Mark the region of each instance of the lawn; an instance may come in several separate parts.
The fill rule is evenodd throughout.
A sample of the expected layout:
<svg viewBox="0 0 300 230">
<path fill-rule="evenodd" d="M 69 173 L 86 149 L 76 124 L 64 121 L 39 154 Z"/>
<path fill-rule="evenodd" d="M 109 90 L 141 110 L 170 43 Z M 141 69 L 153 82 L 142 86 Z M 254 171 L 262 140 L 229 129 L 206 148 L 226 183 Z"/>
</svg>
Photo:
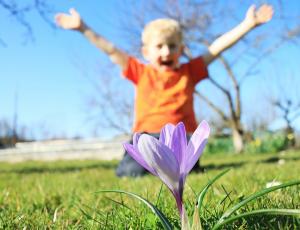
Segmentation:
<svg viewBox="0 0 300 230">
<path fill-rule="evenodd" d="M 0 229 L 123 229 L 162 229 L 161 223 L 145 205 L 124 195 L 112 193 L 94 193 L 97 191 L 107 189 L 119 189 L 132 192 L 140 195 L 156 205 L 169 219 L 175 228 L 179 228 L 180 224 L 175 201 L 166 188 L 158 179 L 150 175 L 135 179 L 126 178 L 118 179 L 113 172 L 118 162 L 88 161 L 58 161 L 56 162 L 27 162 L 14 164 L 0 163 Z M 208 192 L 201 218 L 202 224 L 209 230 L 226 209 L 242 199 L 261 189 L 265 188 L 266 183 L 274 180 L 284 182 L 300 179 L 300 152 L 292 151 L 284 154 L 204 155 L 200 162 L 205 172 L 193 173 L 188 176 L 187 185 L 184 192 L 184 198 L 187 211 L 191 215 L 197 192 L 212 178 L 226 168 L 232 168 L 227 174 L 218 180 Z M 241 209 L 239 213 L 251 210 L 265 208 L 277 208 L 300 209 L 300 185 L 276 191 L 254 201 Z M 300 229 L 300 220 L 292 217 L 264 216 L 259 215 L 236 221 L 228 225 L 225 229 Z M 279 159 L 284 159 L 284 164 L 278 164 Z"/>
</svg>

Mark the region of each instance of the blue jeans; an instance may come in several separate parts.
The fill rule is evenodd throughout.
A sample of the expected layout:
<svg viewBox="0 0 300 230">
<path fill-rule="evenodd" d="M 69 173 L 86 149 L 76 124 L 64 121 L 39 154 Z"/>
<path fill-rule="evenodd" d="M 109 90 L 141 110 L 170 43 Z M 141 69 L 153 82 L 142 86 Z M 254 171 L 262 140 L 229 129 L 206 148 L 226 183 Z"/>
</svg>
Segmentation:
<svg viewBox="0 0 300 230">
<path fill-rule="evenodd" d="M 145 175 L 148 171 L 145 169 L 139 164 L 125 151 L 123 158 L 119 164 L 116 170 L 116 175 L 119 177 L 139 177 Z M 192 170 L 193 171 L 199 171 L 200 167 L 199 164 L 196 164 Z M 158 139 L 159 138 L 159 134 L 157 133 L 149 133 L 149 135 L 153 136 Z M 189 140 L 191 136 L 189 135 L 187 135 L 188 140 Z M 130 141 L 130 144 L 134 143 L 133 142 L 132 138 Z"/>
</svg>

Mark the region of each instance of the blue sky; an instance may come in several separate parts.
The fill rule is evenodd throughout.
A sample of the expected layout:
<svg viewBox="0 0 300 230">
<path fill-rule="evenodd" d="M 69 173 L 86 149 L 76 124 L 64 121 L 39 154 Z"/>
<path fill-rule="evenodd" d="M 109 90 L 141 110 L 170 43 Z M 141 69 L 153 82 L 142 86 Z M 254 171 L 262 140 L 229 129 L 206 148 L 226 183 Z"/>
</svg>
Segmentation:
<svg viewBox="0 0 300 230">
<path fill-rule="evenodd" d="M 76 56 L 81 56 L 79 62 L 83 60 L 89 66 L 93 66 L 93 63 L 104 58 L 100 52 L 83 39 L 84 38 L 74 32 L 59 30 L 54 30 L 36 15 L 31 15 L 32 26 L 34 31 L 35 41 L 23 44 L 26 37 L 23 36 L 24 28 L 17 24 L 14 19 L 6 17 L 4 11 L 0 11 L 2 32 L 0 33 L 2 40 L 6 42 L 6 47 L 0 46 L 0 52 L 1 74 L 0 78 L 2 82 L 0 86 L 1 110 L 0 118 L 12 120 L 15 109 L 14 103 L 16 91 L 18 96 L 17 113 L 18 111 L 18 123 L 38 130 L 42 125 L 53 134 L 58 135 L 63 134 L 69 136 L 79 135 L 84 136 L 90 136 L 93 128 L 91 123 L 86 122 L 85 101 L 84 99 L 91 89 L 90 83 L 86 80 L 81 71 L 76 65 Z M 65 1 L 65 3 L 54 4 L 56 10 L 65 12 L 71 7 L 76 7 L 84 16 L 87 21 L 91 24 L 101 21 L 105 25 L 105 18 L 101 18 L 97 10 L 93 10 L 96 1 L 90 3 L 89 7 L 79 1 Z M 102 3 L 101 8 L 105 13 L 113 12 L 113 2 L 111 5 Z M 109 29 L 104 25 L 104 32 Z"/>
<path fill-rule="evenodd" d="M 23 125 L 33 130 L 33 136 L 37 138 L 44 135 L 41 130 L 50 131 L 50 135 L 63 135 L 69 137 L 79 135 L 85 137 L 92 137 L 95 124 L 88 121 L 86 99 L 94 89 L 85 76 L 95 77 L 97 63 L 108 63 L 108 59 L 104 55 L 91 45 L 79 33 L 52 28 L 34 14 L 29 14 L 28 19 L 32 24 L 36 41 L 24 43 L 25 37 L 23 36 L 24 30 L 14 19 L 9 17 L 6 12 L 0 9 L 0 38 L 5 41 L 6 46 L 0 46 L 0 61 L 1 65 L 0 80 L 0 96 L 1 100 L 0 119 L 5 119 L 12 121 L 15 110 L 15 95 L 18 95 L 17 111 L 18 117 L 18 124 Z M 66 12 L 71 7 L 75 7 L 90 26 L 103 35 L 122 47 L 126 47 L 122 39 L 119 39 L 119 33 L 114 29 L 118 24 L 115 19 L 118 15 L 115 9 L 121 1 L 98 1 L 94 0 L 86 1 L 75 0 L 71 1 L 51 1 L 56 11 Z M 285 73 L 299 74 L 299 49 L 291 45 L 286 45 L 272 57 L 274 66 L 286 65 L 290 66 L 289 70 L 278 68 Z M 253 94 L 253 89 L 260 83 L 255 79 L 245 91 L 249 102 L 257 100 Z M 296 0 L 290 0 L 286 8 L 294 13 L 296 9 L 300 10 L 300 3 Z M 276 72 L 270 62 L 263 65 L 262 73 L 269 73 L 271 68 Z M 212 65 L 209 70 L 214 73 L 219 71 L 217 65 Z M 103 136 L 109 136 L 114 133 L 108 130 Z M 124 84 L 132 90 L 128 84 L 120 80 L 120 84 Z M 276 26 L 275 22 L 268 27 Z"/>
</svg>

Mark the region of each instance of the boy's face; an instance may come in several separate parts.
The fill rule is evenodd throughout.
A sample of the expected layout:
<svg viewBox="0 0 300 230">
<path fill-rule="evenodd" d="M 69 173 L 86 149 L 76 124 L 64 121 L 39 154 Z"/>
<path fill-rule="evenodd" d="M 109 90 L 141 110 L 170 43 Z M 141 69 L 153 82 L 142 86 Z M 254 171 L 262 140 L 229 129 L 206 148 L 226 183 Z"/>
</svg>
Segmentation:
<svg viewBox="0 0 300 230">
<path fill-rule="evenodd" d="M 149 43 L 143 46 L 143 54 L 146 60 L 148 60 L 152 66 L 156 69 L 160 71 L 168 71 L 176 69 L 179 65 L 179 59 L 181 55 L 183 50 L 183 46 L 180 39 L 176 36 L 169 35 L 162 35 L 157 33 L 153 37 Z"/>
</svg>

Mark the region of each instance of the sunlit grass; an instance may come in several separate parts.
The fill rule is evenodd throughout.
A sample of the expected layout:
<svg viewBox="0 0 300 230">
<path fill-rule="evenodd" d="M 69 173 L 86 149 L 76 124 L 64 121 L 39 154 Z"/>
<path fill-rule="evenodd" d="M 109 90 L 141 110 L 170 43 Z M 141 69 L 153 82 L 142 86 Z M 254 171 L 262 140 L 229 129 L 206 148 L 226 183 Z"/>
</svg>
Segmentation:
<svg viewBox="0 0 300 230">
<path fill-rule="evenodd" d="M 25 227 L 29 229 L 46 228 L 72 229 L 85 228 L 100 229 L 149 229 L 162 228 L 159 220 L 144 206 L 140 203 L 123 195 L 117 194 L 95 194 L 96 191 L 108 189 L 120 189 L 138 194 L 155 204 L 165 213 L 175 227 L 179 226 L 179 219 L 174 199 L 158 179 L 148 175 L 142 178 L 133 179 L 127 178 L 118 179 L 113 172 L 118 162 L 84 161 L 60 161 L 58 162 L 29 162 L 14 164 L 0 163 L 0 229 L 21 229 Z M 184 197 L 188 213 L 192 213 L 196 195 L 209 180 L 226 168 L 231 167 L 230 172 L 216 182 L 209 191 L 204 201 L 204 208 L 202 214 L 202 222 L 206 228 L 210 229 L 225 210 L 243 198 L 265 187 L 266 183 L 274 180 L 284 182 L 299 179 L 300 173 L 300 152 L 290 152 L 282 156 L 278 154 L 250 155 L 204 155 L 201 161 L 201 165 L 204 169 L 204 173 L 192 173 L 188 178 Z M 299 185 L 271 193 L 249 204 L 240 211 L 244 211 L 265 208 L 287 208 L 300 209 L 300 200 Z M 257 216 L 237 221 L 229 225 L 226 229 L 296 229 L 300 227 L 299 219 L 289 217 Z M 285 163 L 281 165 L 277 164 L 279 159 L 285 159 Z M 83 210 L 90 215 L 91 220 L 80 211 Z"/>
</svg>

